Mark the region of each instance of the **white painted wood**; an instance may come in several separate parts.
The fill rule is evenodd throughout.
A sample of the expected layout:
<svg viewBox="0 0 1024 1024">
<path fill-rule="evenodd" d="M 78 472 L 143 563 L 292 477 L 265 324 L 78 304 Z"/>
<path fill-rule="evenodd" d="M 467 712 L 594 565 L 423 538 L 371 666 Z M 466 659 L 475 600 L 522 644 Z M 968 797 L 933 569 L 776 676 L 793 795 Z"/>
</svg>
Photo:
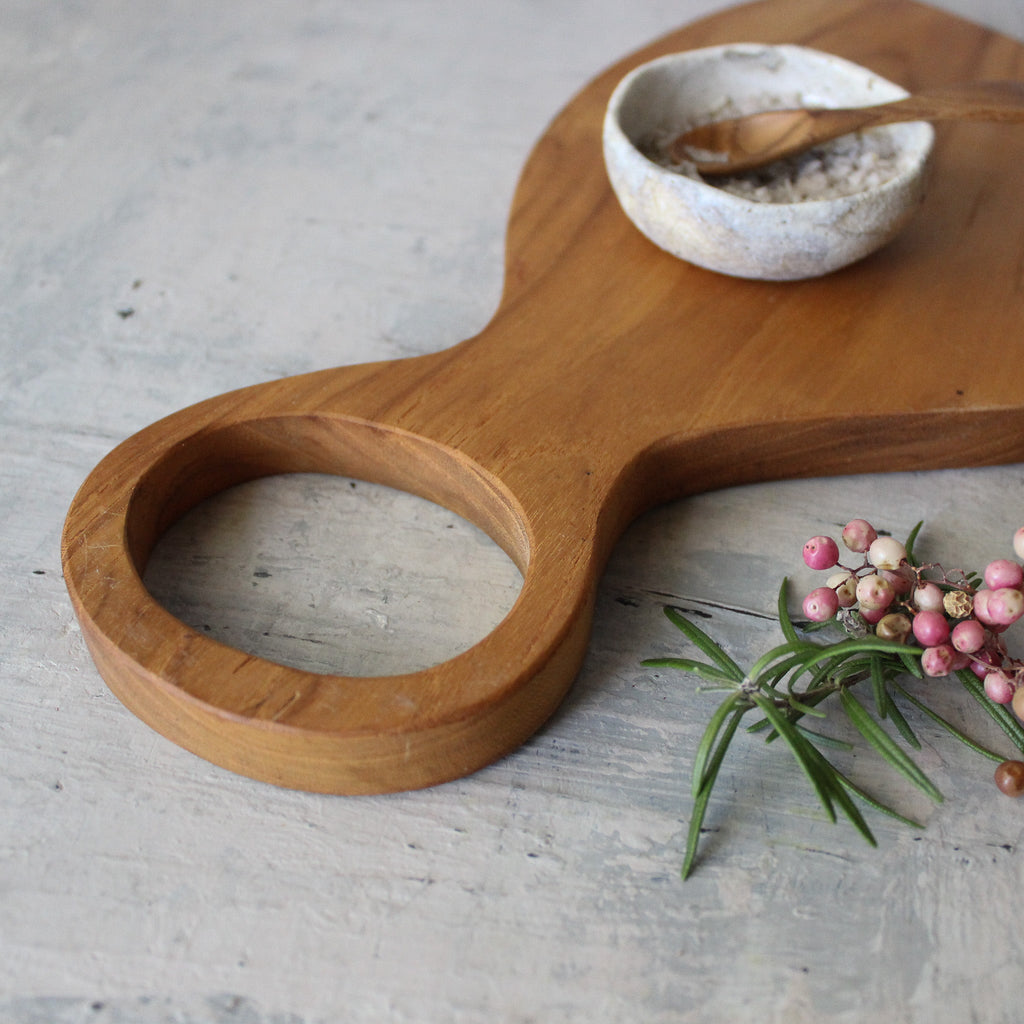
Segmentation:
<svg viewBox="0 0 1024 1024">
<path fill-rule="evenodd" d="M 96 676 L 60 582 L 58 539 L 62 517 L 81 478 L 119 438 L 192 401 L 238 385 L 325 366 L 439 349 L 480 329 L 497 303 L 506 211 L 520 166 L 543 125 L 592 74 L 654 36 L 719 5 L 715 0 L 381 3 L 206 4 L 194 0 L 57 6 L 11 0 L 0 25 L 0 387 L 0 682 L 0 1022 L 119 1022 L 707 1022 L 994 1024 L 1018 1020 L 1024 807 L 993 792 L 989 767 L 922 722 L 922 761 L 948 796 L 936 810 L 858 756 L 851 769 L 928 822 L 921 835 L 872 817 L 880 849 L 823 820 L 787 758 L 752 741 L 738 744 L 710 815 L 706 861 L 690 883 L 678 882 L 692 750 L 714 698 L 695 696 L 692 680 L 642 668 L 640 659 L 678 649 L 660 609 L 666 601 L 701 610 L 739 658 L 753 656 L 775 638 L 770 618 L 779 577 L 795 571 L 804 538 L 863 514 L 901 534 L 926 517 L 925 549 L 970 565 L 1005 554 L 1024 505 L 1024 467 L 765 485 L 696 498 L 651 512 L 625 535 L 605 575 L 589 659 L 564 708 L 524 749 L 470 778 L 425 792 L 351 800 L 283 791 L 233 776 L 169 744 L 123 710 Z M 486 632 L 514 599 L 519 575 L 492 543 L 444 511 L 370 485 L 309 478 L 255 486 L 195 515 L 165 544 L 152 578 L 187 617 L 269 654 L 373 674 L 458 651 Z M 1024 38 L 1024 9 L 1014 0 L 943 0 L 943 5 Z M 952 716 L 967 710 L 953 693 L 941 700 Z"/>
</svg>

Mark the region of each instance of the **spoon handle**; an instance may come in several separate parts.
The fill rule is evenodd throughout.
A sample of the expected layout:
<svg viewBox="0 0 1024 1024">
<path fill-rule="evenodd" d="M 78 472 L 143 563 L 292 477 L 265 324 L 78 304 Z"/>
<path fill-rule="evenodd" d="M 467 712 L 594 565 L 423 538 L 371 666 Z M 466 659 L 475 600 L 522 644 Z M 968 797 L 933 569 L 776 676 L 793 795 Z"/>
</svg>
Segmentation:
<svg viewBox="0 0 1024 1024">
<path fill-rule="evenodd" d="M 904 99 L 868 108 L 855 109 L 851 112 L 863 115 L 862 127 L 918 120 L 936 121 L 959 120 L 998 122 L 1024 122 L 1024 82 L 1008 81 L 991 81 L 936 88 L 919 92 Z M 821 114 L 840 113 L 827 111 L 813 111 L 814 116 Z"/>
<path fill-rule="evenodd" d="M 965 120 L 997 122 L 1024 122 L 1024 81 L 993 81 L 938 87 L 920 92 L 900 100 L 866 107 L 791 109 L 768 111 L 711 123 L 688 131 L 674 140 L 667 149 L 672 160 L 694 162 L 703 175 L 722 175 L 752 169 L 858 130 L 901 122 Z"/>
</svg>

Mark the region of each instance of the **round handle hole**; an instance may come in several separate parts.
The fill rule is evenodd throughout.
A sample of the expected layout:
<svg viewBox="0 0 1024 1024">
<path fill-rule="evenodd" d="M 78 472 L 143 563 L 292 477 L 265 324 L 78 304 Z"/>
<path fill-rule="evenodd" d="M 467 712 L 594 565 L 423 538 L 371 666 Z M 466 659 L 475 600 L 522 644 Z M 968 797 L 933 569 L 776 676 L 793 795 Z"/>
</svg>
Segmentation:
<svg viewBox="0 0 1024 1024">
<path fill-rule="evenodd" d="M 187 625 L 233 647 L 274 662 L 319 673 L 369 677 L 417 671 L 449 660 L 487 635 L 508 613 L 520 592 L 523 577 L 506 553 L 484 532 L 456 514 L 428 500 L 382 485 L 321 473 L 286 473 L 249 481 L 207 498 L 172 525 L 157 543 L 146 566 L 144 581 L 152 596 Z"/>
</svg>

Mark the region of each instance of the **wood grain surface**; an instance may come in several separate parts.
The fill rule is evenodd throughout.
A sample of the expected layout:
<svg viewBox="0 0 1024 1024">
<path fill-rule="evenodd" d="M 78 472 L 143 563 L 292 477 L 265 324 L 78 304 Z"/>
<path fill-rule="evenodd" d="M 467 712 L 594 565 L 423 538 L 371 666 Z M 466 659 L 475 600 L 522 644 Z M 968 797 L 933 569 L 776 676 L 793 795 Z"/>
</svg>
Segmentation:
<svg viewBox="0 0 1024 1024">
<path fill-rule="evenodd" d="M 553 120 L 526 163 L 509 218 L 506 281 L 499 311 L 480 335 L 442 352 L 401 361 L 328 370 L 251 387 L 192 407 L 137 434 L 105 459 L 86 482 L 68 515 L 64 543 L 66 579 L 95 661 L 112 689 L 137 714 L 175 742 L 236 771 L 283 785 L 329 792 L 377 792 L 435 784 L 473 771 L 521 744 L 559 705 L 585 654 L 597 580 L 616 539 L 639 511 L 672 497 L 771 478 L 1017 461 L 1024 456 L 1024 407 L 1015 378 L 990 372 L 1024 315 L 1018 243 L 1024 224 L 1017 183 L 1024 136 L 960 125 L 939 140 L 933 190 L 913 227 L 886 251 L 840 274 L 797 284 L 769 285 L 717 276 L 672 259 L 643 240 L 618 209 L 606 180 L 600 152 L 600 122 L 610 91 L 629 68 L 663 53 L 734 39 L 795 40 L 850 57 L 913 89 L 979 77 L 1014 78 L 1024 69 L 1021 45 L 928 7 L 896 0 L 773 0 L 734 9 L 663 38 L 597 77 Z M 499 626 L 471 649 L 442 665 L 373 681 L 305 672 L 238 651 L 186 627 L 148 594 L 141 576 L 156 540 L 188 509 L 231 486 L 265 475 L 289 472 L 335 472 L 413 492 L 456 511 L 494 537 L 525 574 L 520 598 Z M 842 372 L 822 374 L 826 354 Z M 937 52 L 964 56 L 936 62 Z"/>
</svg>

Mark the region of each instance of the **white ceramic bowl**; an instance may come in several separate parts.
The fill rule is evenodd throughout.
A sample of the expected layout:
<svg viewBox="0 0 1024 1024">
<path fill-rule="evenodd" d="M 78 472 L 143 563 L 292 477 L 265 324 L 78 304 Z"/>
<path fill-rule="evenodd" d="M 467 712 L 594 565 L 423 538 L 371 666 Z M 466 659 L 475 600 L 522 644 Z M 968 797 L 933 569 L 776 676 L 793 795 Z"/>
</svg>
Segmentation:
<svg viewBox="0 0 1024 1024">
<path fill-rule="evenodd" d="M 795 45 L 732 44 L 670 55 L 638 67 L 620 82 L 609 101 L 603 128 L 604 161 L 614 190 L 626 214 L 651 241 L 679 258 L 722 273 L 747 278 L 790 280 L 823 275 L 862 258 L 891 240 L 908 221 L 924 196 L 925 174 L 934 134 L 930 125 L 919 122 L 880 127 L 872 131 L 887 134 L 899 161 L 887 163 L 883 180 L 848 195 L 783 202 L 763 202 L 727 191 L 690 174 L 670 169 L 643 154 L 654 137 L 670 138 L 698 124 L 754 110 L 794 106 L 853 106 L 880 103 L 908 95 L 904 89 L 866 69 L 835 56 Z"/>
</svg>

